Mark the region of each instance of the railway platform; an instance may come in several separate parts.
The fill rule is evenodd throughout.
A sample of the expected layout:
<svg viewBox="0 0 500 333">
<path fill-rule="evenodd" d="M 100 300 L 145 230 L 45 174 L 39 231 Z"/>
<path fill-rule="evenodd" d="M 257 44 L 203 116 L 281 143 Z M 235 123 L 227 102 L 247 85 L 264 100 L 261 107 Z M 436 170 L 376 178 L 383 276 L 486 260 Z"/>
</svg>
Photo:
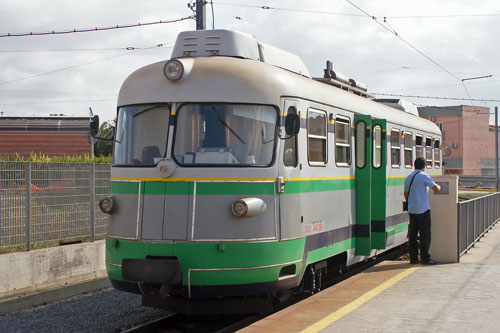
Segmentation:
<svg viewBox="0 0 500 333">
<path fill-rule="evenodd" d="M 471 250 L 460 258 L 460 264 L 412 265 L 404 261 L 383 262 L 360 274 L 346 280 L 286 309 L 254 323 L 241 331 L 246 333 L 253 332 L 499 332 L 500 326 L 500 224 L 495 224 Z"/>
</svg>

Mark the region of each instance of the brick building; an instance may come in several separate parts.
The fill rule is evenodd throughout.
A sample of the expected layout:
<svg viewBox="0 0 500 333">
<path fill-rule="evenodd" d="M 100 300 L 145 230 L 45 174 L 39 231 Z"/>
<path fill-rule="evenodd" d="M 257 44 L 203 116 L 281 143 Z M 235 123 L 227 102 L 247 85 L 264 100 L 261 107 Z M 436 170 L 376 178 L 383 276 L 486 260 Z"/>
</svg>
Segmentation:
<svg viewBox="0 0 500 333">
<path fill-rule="evenodd" d="M 495 175 L 495 127 L 489 125 L 490 109 L 486 107 L 459 105 L 461 106 L 435 107 L 419 107 L 419 116 L 432 120 L 441 128 L 443 136 L 443 160 L 446 164 L 445 169 L 447 173 L 462 175 Z"/>
<path fill-rule="evenodd" d="M 91 154 L 91 139 L 89 135 L 89 117 L 0 117 L 0 156 L 19 154 L 24 157 L 28 156 L 32 153 L 41 154 L 49 156 L 77 155 L 82 156 Z"/>
</svg>

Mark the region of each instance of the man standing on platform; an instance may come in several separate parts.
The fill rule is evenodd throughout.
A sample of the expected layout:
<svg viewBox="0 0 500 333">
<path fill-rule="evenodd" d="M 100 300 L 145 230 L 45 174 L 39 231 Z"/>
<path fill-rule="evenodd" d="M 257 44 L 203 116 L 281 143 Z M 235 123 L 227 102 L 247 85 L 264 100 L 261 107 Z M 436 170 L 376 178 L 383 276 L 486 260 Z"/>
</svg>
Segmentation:
<svg viewBox="0 0 500 333">
<path fill-rule="evenodd" d="M 424 171 L 426 166 L 425 158 L 419 157 L 414 162 L 414 166 L 415 170 L 406 178 L 404 186 L 404 195 L 405 199 L 408 204 L 408 210 L 410 218 L 409 229 L 409 244 L 410 264 L 418 264 L 418 253 L 417 238 L 420 234 L 420 250 L 421 262 L 424 264 L 434 264 L 430 257 L 429 251 L 431 239 L 431 218 L 428 194 L 428 189 L 431 188 L 436 192 L 441 192 L 441 186 L 437 185 Z"/>
</svg>

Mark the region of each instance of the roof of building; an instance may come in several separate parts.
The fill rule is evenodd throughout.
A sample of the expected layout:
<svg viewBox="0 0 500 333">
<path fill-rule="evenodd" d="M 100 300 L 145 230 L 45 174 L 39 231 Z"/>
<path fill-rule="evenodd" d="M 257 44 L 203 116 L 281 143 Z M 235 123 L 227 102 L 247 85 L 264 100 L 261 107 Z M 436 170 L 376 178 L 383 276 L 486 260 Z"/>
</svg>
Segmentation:
<svg viewBox="0 0 500 333">
<path fill-rule="evenodd" d="M 0 131 L 76 131 L 89 132 L 89 117 L 59 117 L 0 117 Z"/>
</svg>

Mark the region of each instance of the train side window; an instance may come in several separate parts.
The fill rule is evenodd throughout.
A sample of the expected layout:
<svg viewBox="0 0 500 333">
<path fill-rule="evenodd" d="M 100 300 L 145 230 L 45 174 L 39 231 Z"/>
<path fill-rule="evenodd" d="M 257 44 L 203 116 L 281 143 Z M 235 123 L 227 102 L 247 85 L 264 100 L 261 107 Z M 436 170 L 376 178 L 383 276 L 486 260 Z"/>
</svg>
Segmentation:
<svg viewBox="0 0 500 333">
<path fill-rule="evenodd" d="M 327 119 L 326 112 L 314 109 L 308 109 L 308 157 L 310 165 L 326 165 L 327 161 Z"/>
<path fill-rule="evenodd" d="M 404 158 L 405 166 L 406 168 L 410 168 L 412 167 L 413 159 L 413 146 L 412 148 L 413 140 L 413 134 L 410 132 L 405 132 L 404 135 Z"/>
<path fill-rule="evenodd" d="M 423 139 L 422 135 L 416 135 L 416 141 L 415 146 L 416 144 L 416 157 L 424 157 L 423 150 Z"/>
<path fill-rule="evenodd" d="M 292 137 L 291 137 L 284 140 L 284 149 L 283 162 L 285 166 L 291 166 L 296 167 L 297 165 L 298 158 L 297 157 L 297 135 Z M 287 111 L 287 114 L 297 114 L 297 110 L 294 106 L 290 106 Z"/>
<path fill-rule="evenodd" d="M 351 145 L 350 124 L 350 120 L 343 118 L 336 118 L 335 125 L 335 146 L 336 154 L 335 158 L 337 166 L 350 166 L 351 162 Z"/>
<path fill-rule="evenodd" d="M 380 168 L 382 163 L 381 164 L 382 158 L 382 130 L 380 125 L 375 125 L 373 129 L 373 167 L 376 168 Z"/>
<path fill-rule="evenodd" d="M 439 139 L 435 139 L 434 144 L 434 164 L 436 168 L 440 168 L 441 164 L 441 153 L 440 155 L 441 150 L 440 141 Z"/>
<path fill-rule="evenodd" d="M 401 164 L 401 152 L 400 131 L 397 129 L 392 128 L 394 129 L 391 129 L 391 164 L 393 168 L 399 168 Z"/>
<path fill-rule="evenodd" d="M 426 167 L 428 168 L 432 168 L 433 147 L 432 146 L 432 138 L 428 137 L 427 136 L 425 143 L 425 149 Z"/>
<path fill-rule="evenodd" d="M 356 134 L 355 139 L 356 147 L 355 145 L 356 159 L 356 167 L 359 168 L 364 168 L 366 163 L 366 123 L 363 121 L 359 121 L 356 125 Z"/>
</svg>

